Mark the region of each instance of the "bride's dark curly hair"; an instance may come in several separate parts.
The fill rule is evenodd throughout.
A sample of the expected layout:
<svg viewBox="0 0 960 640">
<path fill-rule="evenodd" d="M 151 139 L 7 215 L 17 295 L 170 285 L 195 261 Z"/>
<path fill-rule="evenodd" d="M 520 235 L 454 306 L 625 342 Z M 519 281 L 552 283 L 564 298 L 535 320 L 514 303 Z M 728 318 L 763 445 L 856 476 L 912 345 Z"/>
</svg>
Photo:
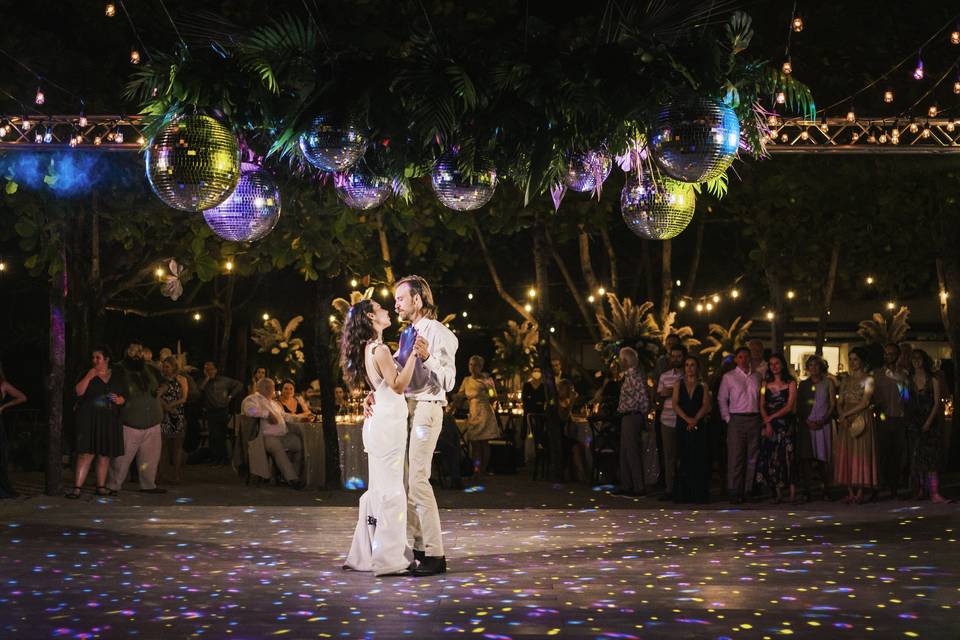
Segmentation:
<svg viewBox="0 0 960 640">
<path fill-rule="evenodd" d="M 340 363 L 344 380 L 350 389 L 357 389 L 363 387 L 367 379 L 365 368 L 365 347 L 367 343 L 377 337 L 372 321 L 367 314 L 374 311 L 372 301 L 368 299 L 364 299 L 351 306 L 346 314 L 340 342 Z"/>
</svg>

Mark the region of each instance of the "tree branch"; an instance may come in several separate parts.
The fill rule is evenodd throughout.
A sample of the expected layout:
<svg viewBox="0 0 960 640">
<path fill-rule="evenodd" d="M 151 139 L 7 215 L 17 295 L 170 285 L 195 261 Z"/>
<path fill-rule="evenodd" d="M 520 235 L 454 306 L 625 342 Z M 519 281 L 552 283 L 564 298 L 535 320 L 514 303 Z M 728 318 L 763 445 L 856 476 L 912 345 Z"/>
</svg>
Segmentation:
<svg viewBox="0 0 960 640">
<path fill-rule="evenodd" d="M 191 313 L 212 309 L 219 308 L 217 304 L 206 304 L 192 307 L 160 310 L 158 311 L 111 305 L 104 306 L 105 311 L 119 312 L 125 315 L 134 315 L 142 317 L 155 317 Z"/>
<path fill-rule="evenodd" d="M 611 289 L 620 295 L 618 271 L 616 254 L 606 226 L 602 226 L 600 230 L 603 243 L 606 249 L 609 263 L 611 285 Z"/>
<path fill-rule="evenodd" d="M 382 217 L 382 213 L 378 212 L 375 217 L 381 252 L 381 256 L 384 262 L 384 269 L 388 287 L 393 287 L 395 280 L 394 273 L 392 267 L 392 263 L 388 237 L 384 228 Z"/>
<path fill-rule="evenodd" d="M 544 235 L 547 247 L 558 267 L 575 301 L 593 340 L 598 341 L 599 335 L 586 302 L 577 287 L 565 263 L 558 252 L 553 241 L 552 236 L 546 226 L 544 228 Z"/>
<path fill-rule="evenodd" d="M 523 305 L 508 293 L 504 289 L 496 267 L 489 253 L 483 234 L 478 225 L 475 218 L 471 216 L 471 221 L 485 262 L 499 296 L 525 319 L 530 321 L 536 324 L 536 320 L 532 314 L 525 309 Z"/>
<path fill-rule="evenodd" d="M 706 216 L 701 213 L 696 229 L 695 243 L 687 278 L 683 291 L 685 296 L 689 297 L 692 295 L 698 273 L 699 263 L 701 257 L 704 233 Z"/>
</svg>

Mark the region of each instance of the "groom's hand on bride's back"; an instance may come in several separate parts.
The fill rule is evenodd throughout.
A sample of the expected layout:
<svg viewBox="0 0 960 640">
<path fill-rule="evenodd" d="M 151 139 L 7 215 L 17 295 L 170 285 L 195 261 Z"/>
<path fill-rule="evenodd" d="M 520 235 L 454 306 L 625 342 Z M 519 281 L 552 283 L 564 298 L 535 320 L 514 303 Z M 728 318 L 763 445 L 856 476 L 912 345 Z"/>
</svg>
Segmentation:
<svg viewBox="0 0 960 640">
<path fill-rule="evenodd" d="M 367 394 L 363 404 L 364 416 L 367 418 L 371 417 L 373 413 L 373 406 L 375 402 L 374 394 L 371 392 Z"/>
</svg>

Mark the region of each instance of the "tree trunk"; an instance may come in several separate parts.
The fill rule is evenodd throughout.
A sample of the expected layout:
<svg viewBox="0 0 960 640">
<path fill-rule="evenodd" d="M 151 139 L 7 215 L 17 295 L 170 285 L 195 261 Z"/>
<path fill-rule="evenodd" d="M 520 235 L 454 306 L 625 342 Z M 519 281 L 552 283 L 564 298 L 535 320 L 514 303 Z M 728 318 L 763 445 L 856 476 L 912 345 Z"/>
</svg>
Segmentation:
<svg viewBox="0 0 960 640">
<path fill-rule="evenodd" d="M 314 351 L 314 360 L 317 368 L 316 372 L 321 394 L 321 412 L 325 449 L 326 487 L 341 487 L 340 455 L 336 419 L 337 412 L 335 392 L 337 381 L 334 375 L 334 358 L 339 356 L 331 349 L 332 337 L 329 320 L 334 296 L 329 281 L 324 279 L 318 279 L 315 286 Z"/>
<path fill-rule="evenodd" d="M 384 268 L 387 285 L 392 288 L 395 281 L 389 244 L 389 240 L 384 227 L 382 217 L 382 213 L 376 213 L 376 223 L 382 259 L 384 264 Z"/>
<path fill-rule="evenodd" d="M 662 252 L 661 279 L 661 306 L 660 321 L 662 326 L 669 314 L 672 296 L 673 284 L 671 259 L 672 261 L 672 240 L 664 240 L 661 245 Z"/>
<path fill-rule="evenodd" d="M 692 296 L 698 273 L 700 259 L 701 257 L 706 217 L 702 213 L 699 217 L 696 229 L 695 242 L 693 254 L 691 260 L 687 277 L 683 289 L 684 295 L 688 298 Z"/>
<path fill-rule="evenodd" d="M 218 369 L 221 371 L 226 371 L 232 330 L 233 316 L 233 299 L 236 281 L 236 276 L 228 275 L 228 280 L 224 296 L 222 308 L 222 318 L 223 322 L 218 351 Z"/>
<path fill-rule="evenodd" d="M 486 243 L 483 234 L 478 225 L 475 218 L 471 218 L 480 249 L 484 260 L 499 296 L 519 314 L 525 319 L 536 323 L 536 319 L 532 313 L 527 311 L 524 306 L 507 292 L 504 288 L 497 269 L 491 257 Z"/>
<path fill-rule="evenodd" d="M 615 250 L 606 227 L 604 225 L 600 231 L 602 240 L 607 253 L 609 265 L 610 281 L 611 289 L 619 294 L 619 282 L 618 269 Z"/>
<path fill-rule="evenodd" d="M 562 439 L 563 431 L 558 412 L 556 380 L 553 373 L 550 334 L 549 329 L 552 323 L 549 290 L 549 265 L 546 253 L 547 243 L 542 219 L 538 216 L 534 232 L 534 262 L 538 293 L 536 301 L 536 313 L 539 339 L 538 348 L 538 363 L 542 371 L 545 389 L 546 402 L 545 407 L 545 420 L 548 437 L 548 457 L 549 477 L 555 481 L 562 481 Z"/>
<path fill-rule="evenodd" d="M 590 307 L 582 295 L 572 277 L 565 263 L 557 250 L 550 234 L 548 230 L 544 229 L 544 234 L 545 242 L 571 293 L 583 318 L 586 327 L 595 342 L 599 340 L 599 334 L 596 327 L 596 318 L 592 316 Z"/>
<path fill-rule="evenodd" d="M 47 401 L 49 406 L 48 427 L 48 446 L 45 479 L 45 493 L 52 496 L 59 494 L 61 488 L 62 466 L 61 442 L 63 419 L 66 344 L 65 335 L 65 302 L 67 298 L 68 280 L 66 266 L 66 251 L 61 252 L 64 270 L 54 277 L 49 295 L 49 372 L 47 388 Z"/>
<path fill-rule="evenodd" d="M 815 341 L 815 352 L 817 356 L 822 356 L 823 352 L 823 346 L 825 342 L 828 317 L 831 309 L 840 253 L 840 238 L 836 237 L 832 246 L 831 257 L 823 292 L 823 297 L 818 319 L 817 330 Z"/>
<path fill-rule="evenodd" d="M 579 225 L 578 231 L 579 249 L 580 264 L 584 279 L 592 294 L 596 294 L 601 287 L 600 283 L 596 276 L 592 266 L 592 261 L 590 251 L 590 241 L 589 236 L 586 232 L 583 225 Z"/>
</svg>

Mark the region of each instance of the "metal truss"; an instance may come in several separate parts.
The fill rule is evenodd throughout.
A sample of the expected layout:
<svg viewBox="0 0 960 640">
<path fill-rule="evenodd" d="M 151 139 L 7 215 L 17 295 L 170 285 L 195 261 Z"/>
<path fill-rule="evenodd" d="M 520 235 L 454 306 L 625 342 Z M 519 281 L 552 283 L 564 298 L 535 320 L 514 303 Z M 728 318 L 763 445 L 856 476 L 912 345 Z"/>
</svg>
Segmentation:
<svg viewBox="0 0 960 640">
<path fill-rule="evenodd" d="M 911 118 L 828 118 L 817 122 L 799 118 L 787 119 L 772 116 L 769 121 L 770 133 L 766 147 L 767 151 L 772 154 L 822 153 L 833 154 L 943 154 L 960 153 L 960 119 L 954 120 L 934 117 L 918 120 Z"/>
<path fill-rule="evenodd" d="M 62 148 L 95 149 L 99 151 L 138 151 L 144 148 L 146 141 L 142 133 L 144 125 L 142 116 L 98 115 L 46 115 L 0 116 L 0 151 L 53 149 Z"/>
</svg>

